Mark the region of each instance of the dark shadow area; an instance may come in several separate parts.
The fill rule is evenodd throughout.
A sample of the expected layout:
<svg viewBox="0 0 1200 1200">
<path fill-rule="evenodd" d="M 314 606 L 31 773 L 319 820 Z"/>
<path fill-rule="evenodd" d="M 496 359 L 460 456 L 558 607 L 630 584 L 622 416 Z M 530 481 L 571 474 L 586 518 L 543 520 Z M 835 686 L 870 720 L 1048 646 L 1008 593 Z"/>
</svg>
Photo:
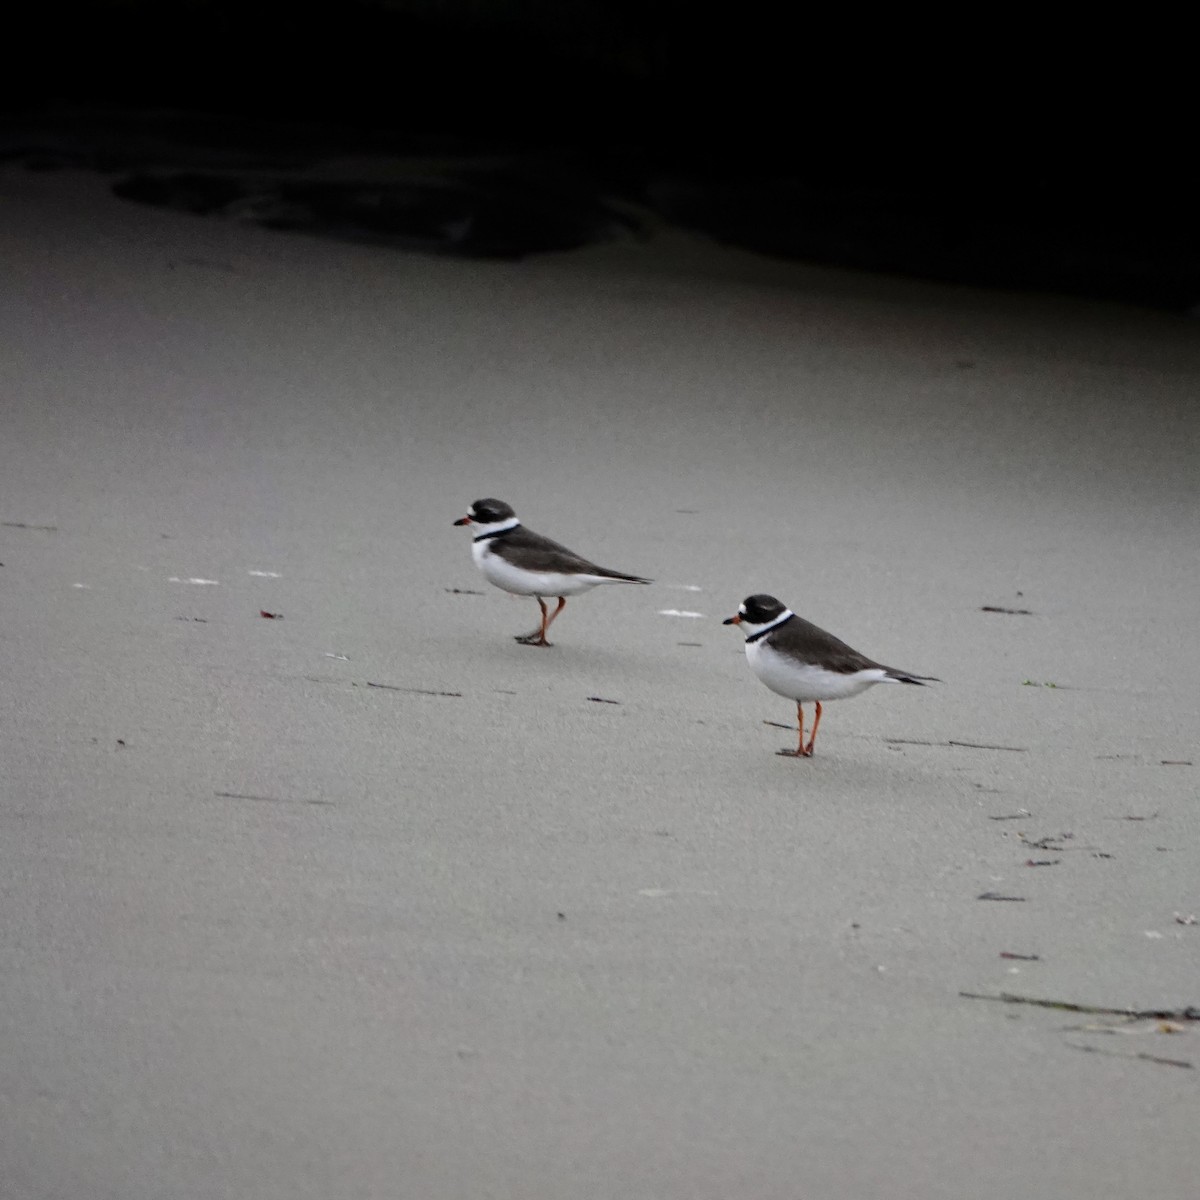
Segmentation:
<svg viewBox="0 0 1200 1200">
<path fill-rule="evenodd" d="M 172 5 L 108 0 L 34 15 L 39 66 L 20 86 L 10 77 L 0 154 L 34 169 L 85 168 L 110 173 L 121 198 L 284 229 L 467 256 L 520 258 L 671 224 L 762 254 L 963 284 L 1063 292 L 1188 312 L 1200 299 L 1200 256 L 1189 182 L 1192 155 L 1181 129 L 1184 76 L 1172 70 L 1166 31 L 1149 63 L 1131 30 L 902 27 L 803 12 L 713 10 L 674 4 L 515 1 L 494 4 L 367 0 L 309 6 L 197 2 Z"/>
</svg>

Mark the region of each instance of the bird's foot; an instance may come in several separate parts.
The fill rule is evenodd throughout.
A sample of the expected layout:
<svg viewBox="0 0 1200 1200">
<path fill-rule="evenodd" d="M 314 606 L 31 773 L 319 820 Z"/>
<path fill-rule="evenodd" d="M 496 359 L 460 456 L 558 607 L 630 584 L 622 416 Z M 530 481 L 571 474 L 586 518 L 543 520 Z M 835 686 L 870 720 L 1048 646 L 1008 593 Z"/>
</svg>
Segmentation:
<svg viewBox="0 0 1200 1200">
<path fill-rule="evenodd" d="M 547 641 L 540 631 L 536 631 L 529 634 L 523 635 L 515 635 L 514 640 L 523 645 L 536 646 L 551 648 L 553 644 Z"/>
<path fill-rule="evenodd" d="M 804 749 L 782 749 L 776 752 L 778 756 L 801 758 L 807 758 L 813 756 L 813 749 L 811 745 Z"/>
</svg>

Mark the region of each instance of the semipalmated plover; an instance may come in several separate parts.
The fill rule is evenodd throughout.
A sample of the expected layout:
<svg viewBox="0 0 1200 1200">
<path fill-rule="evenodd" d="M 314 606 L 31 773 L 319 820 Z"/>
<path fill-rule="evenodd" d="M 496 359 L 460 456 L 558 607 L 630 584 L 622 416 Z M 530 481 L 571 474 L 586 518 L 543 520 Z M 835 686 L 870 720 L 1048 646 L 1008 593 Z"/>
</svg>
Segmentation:
<svg viewBox="0 0 1200 1200">
<path fill-rule="evenodd" d="M 746 635 L 745 651 L 750 668 L 769 689 L 796 702 L 800 739 L 796 750 L 779 750 L 781 756 L 811 757 L 822 712 L 822 701 L 854 697 L 878 683 L 899 683 L 921 685 L 938 680 L 901 671 L 874 662 L 830 634 L 796 615 L 772 595 L 758 594 L 744 599 L 737 614 L 722 623 L 741 626 Z M 804 743 L 803 703 L 815 703 L 815 715 L 808 745 Z"/>
<path fill-rule="evenodd" d="M 522 526 L 510 504 L 494 499 L 479 499 L 471 505 L 467 516 L 455 521 L 455 525 L 470 525 L 476 528 L 472 548 L 474 562 L 492 584 L 511 593 L 536 597 L 541 611 L 541 628 L 515 638 L 524 645 L 551 646 L 545 636 L 551 624 L 564 607 L 568 596 L 578 595 L 600 584 L 620 583 L 649 584 L 650 580 L 600 567 L 563 546 Z M 558 603 L 553 613 L 549 614 L 544 597 L 557 597 Z"/>
</svg>

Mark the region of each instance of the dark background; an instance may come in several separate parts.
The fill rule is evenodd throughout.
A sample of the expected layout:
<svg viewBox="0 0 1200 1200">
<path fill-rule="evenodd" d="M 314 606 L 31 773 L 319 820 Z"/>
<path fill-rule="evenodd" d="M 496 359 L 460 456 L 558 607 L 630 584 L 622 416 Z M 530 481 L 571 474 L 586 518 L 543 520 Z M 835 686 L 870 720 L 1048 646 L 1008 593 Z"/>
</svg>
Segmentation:
<svg viewBox="0 0 1200 1200">
<path fill-rule="evenodd" d="M 1200 299 L 1191 179 L 1195 154 L 1183 29 L 999 10 L 941 13 L 621 2 L 355 0 L 313 4 L 110 1 L 26 12 L 27 26 L 13 25 L 10 47 L 29 69 L 9 75 L 4 153 L 37 169 L 83 165 L 109 171 L 121 196 L 221 215 L 249 208 L 266 224 L 457 254 L 511 256 L 578 245 L 629 227 L 645 231 L 645 213 L 763 253 L 956 282 L 1059 291 L 1189 311 Z M 348 154 L 425 162 L 422 176 L 387 188 L 366 173 L 350 187 L 315 186 L 299 174 L 315 163 Z M 456 161 L 431 179 L 428 161 L 439 157 Z"/>
</svg>

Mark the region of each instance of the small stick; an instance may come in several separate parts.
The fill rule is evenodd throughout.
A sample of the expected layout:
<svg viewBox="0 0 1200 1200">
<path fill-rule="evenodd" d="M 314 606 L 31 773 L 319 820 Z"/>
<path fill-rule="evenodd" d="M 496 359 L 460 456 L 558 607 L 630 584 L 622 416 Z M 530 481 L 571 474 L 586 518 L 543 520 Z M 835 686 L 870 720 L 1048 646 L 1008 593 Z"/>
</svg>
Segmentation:
<svg viewBox="0 0 1200 1200">
<path fill-rule="evenodd" d="M 367 687 L 402 692 L 413 694 L 461 698 L 463 693 L 399 686 L 367 681 Z"/>
<path fill-rule="evenodd" d="M 982 994 L 960 991 L 960 997 L 1014 1004 L 1023 1004 L 1065 1011 L 1092 1014 L 1122 1016 L 1127 1018 L 1185 1021 L 1200 1021 L 1200 1007 L 1191 1006 L 1175 1010 L 1144 1010 L 1088 1005 L 1062 1001 L 1027 997 L 1006 993 L 995 995 Z"/>
<path fill-rule="evenodd" d="M 291 804 L 301 804 L 325 806 L 334 806 L 334 802 L 326 800 L 308 799 L 292 800 L 286 798 L 224 792 L 214 792 L 214 797 L 249 801 Z"/>
<path fill-rule="evenodd" d="M 1027 748 L 999 745 L 971 743 L 963 741 L 949 740 L 946 745 L 958 747 L 1019 752 L 1027 752 Z"/>
<path fill-rule="evenodd" d="M 1142 1052 L 1129 1055 L 1103 1049 L 1099 1047 L 1071 1042 L 1066 1042 L 1067 1046 L 1084 1052 L 1097 1054 L 1109 1057 L 1126 1058 L 1189 1069 L 1193 1069 L 1193 1065 L 1190 1061 L 1170 1059 Z"/>
</svg>

